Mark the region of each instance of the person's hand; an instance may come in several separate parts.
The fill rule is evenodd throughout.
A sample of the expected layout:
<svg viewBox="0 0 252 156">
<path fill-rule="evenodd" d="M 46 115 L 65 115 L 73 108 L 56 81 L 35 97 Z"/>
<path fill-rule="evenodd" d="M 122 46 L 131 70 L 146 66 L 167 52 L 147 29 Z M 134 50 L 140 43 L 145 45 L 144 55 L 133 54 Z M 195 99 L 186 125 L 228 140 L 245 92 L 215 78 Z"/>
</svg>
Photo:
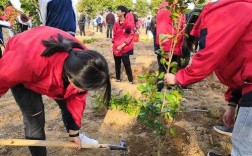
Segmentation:
<svg viewBox="0 0 252 156">
<path fill-rule="evenodd" d="M 165 77 L 164 80 L 167 84 L 172 85 L 176 84 L 176 78 L 174 74 L 168 73 L 164 75 L 166 76 Z"/>
<path fill-rule="evenodd" d="M 81 140 L 79 136 L 77 137 L 70 137 L 69 140 L 71 142 L 73 142 L 77 144 L 77 145 L 76 149 L 79 150 L 81 149 Z"/>
<path fill-rule="evenodd" d="M 121 45 L 117 47 L 117 51 L 119 52 L 123 49 L 122 45 Z"/>
<path fill-rule="evenodd" d="M 234 126 L 235 122 L 235 112 L 236 108 L 231 106 L 228 106 L 225 113 L 224 113 L 223 117 L 223 121 L 225 125 L 225 126 L 232 127 Z"/>
<path fill-rule="evenodd" d="M 73 142 L 77 144 L 76 150 L 77 148 L 77 150 L 81 149 L 81 140 L 79 136 L 79 131 L 77 130 L 69 130 L 69 136 L 72 135 L 76 137 L 70 137 L 69 140 L 71 142 Z"/>
<path fill-rule="evenodd" d="M 120 52 L 124 47 L 125 46 L 127 45 L 124 43 L 122 44 L 121 45 L 117 47 L 117 51 Z"/>
</svg>

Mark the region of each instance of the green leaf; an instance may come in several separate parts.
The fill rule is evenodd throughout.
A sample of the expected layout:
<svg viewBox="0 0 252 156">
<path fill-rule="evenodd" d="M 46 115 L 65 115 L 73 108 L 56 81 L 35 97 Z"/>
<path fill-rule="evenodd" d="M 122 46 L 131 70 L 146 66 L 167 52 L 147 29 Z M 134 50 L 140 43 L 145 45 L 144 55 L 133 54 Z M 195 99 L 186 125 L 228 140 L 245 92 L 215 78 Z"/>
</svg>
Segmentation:
<svg viewBox="0 0 252 156">
<path fill-rule="evenodd" d="M 170 66 L 170 67 L 175 68 L 179 67 L 178 66 L 178 62 L 175 61 L 171 63 Z"/>
<path fill-rule="evenodd" d="M 170 93 L 170 94 L 175 95 L 178 101 L 181 101 L 182 99 L 182 95 L 180 91 L 176 90 L 172 90 Z"/>
<path fill-rule="evenodd" d="M 172 68 L 171 72 L 172 74 L 176 74 L 178 71 L 178 69 L 176 68 Z"/>
<path fill-rule="evenodd" d="M 169 94 L 166 95 L 166 100 L 170 102 L 171 103 L 177 103 L 177 99 L 175 95 Z"/>
<path fill-rule="evenodd" d="M 171 103 L 170 106 L 171 109 L 176 110 L 178 108 L 178 104 L 176 103 Z"/>
<path fill-rule="evenodd" d="M 160 63 L 164 65 L 164 64 L 167 62 L 165 58 L 161 58 L 160 61 Z"/>
<path fill-rule="evenodd" d="M 143 85 L 139 85 L 137 88 L 138 90 L 142 92 L 146 90 L 146 87 Z"/>
<path fill-rule="evenodd" d="M 162 71 L 158 77 L 160 79 L 164 79 L 165 73 L 163 72 Z"/>
<path fill-rule="evenodd" d="M 161 104 L 157 104 L 155 107 L 158 109 L 161 109 L 162 104 L 161 106 Z"/>
<path fill-rule="evenodd" d="M 163 93 L 159 92 L 158 93 L 157 92 L 155 96 L 157 96 L 155 97 L 159 99 L 163 99 Z"/>
<path fill-rule="evenodd" d="M 172 127 L 169 128 L 169 133 L 170 133 L 172 137 L 176 137 L 176 130 Z"/>
<path fill-rule="evenodd" d="M 173 118 L 174 118 L 176 113 L 174 109 L 172 109 L 169 111 L 169 115 Z"/>
</svg>

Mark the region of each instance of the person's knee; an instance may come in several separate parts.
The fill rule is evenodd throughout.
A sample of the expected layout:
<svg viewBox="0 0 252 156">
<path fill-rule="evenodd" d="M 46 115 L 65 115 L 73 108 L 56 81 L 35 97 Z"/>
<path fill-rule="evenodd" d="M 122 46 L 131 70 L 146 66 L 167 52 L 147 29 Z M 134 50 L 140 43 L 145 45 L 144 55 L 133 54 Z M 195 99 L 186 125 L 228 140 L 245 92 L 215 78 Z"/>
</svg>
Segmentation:
<svg viewBox="0 0 252 156">
<path fill-rule="evenodd" d="M 25 137 L 29 139 L 33 138 L 38 139 L 45 139 L 45 133 L 44 129 L 45 123 L 45 117 L 44 112 L 43 110 L 35 113 L 30 114 L 29 118 L 28 116 L 24 118 L 25 132 Z"/>
</svg>

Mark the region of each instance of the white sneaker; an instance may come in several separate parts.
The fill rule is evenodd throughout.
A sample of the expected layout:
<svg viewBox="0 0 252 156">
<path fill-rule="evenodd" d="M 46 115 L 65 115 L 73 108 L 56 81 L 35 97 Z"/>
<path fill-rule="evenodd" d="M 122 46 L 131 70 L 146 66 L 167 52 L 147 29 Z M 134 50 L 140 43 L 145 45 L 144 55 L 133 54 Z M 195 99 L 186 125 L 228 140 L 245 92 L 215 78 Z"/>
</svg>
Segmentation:
<svg viewBox="0 0 252 156">
<path fill-rule="evenodd" d="M 88 144 L 98 144 L 100 143 L 96 140 L 92 139 L 88 137 L 84 134 L 80 133 L 79 136 L 81 140 L 81 142 L 85 144 L 85 143 Z"/>
</svg>

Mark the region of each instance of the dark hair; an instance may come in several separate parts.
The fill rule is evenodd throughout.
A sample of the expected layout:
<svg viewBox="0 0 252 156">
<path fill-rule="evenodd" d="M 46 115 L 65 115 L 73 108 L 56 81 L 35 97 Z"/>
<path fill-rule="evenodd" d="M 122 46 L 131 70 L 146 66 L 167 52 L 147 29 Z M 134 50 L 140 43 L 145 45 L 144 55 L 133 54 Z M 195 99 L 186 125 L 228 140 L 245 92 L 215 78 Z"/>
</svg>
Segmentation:
<svg viewBox="0 0 252 156">
<path fill-rule="evenodd" d="M 105 103 L 109 106 L 111 95 L 111 86 L 107 61 L 105 59 L 101 54 L 95 51 L 91 50 L 84 50 L 82 45 L 70 39 L 64 37 L 59 33 L 56 40 L 52 35 L 48 41 L 44 40 L 42 42 L 45 47 L 47 47 L 45 51 L 40 55 L 42 56 L 49 57 L 59 52 L 68 52 L 69 54 L 68 58 L 65 60 L 64 67 L 64 71 L 66 75 L 72 82 L 75 86 L 84 90 L 94 90 L 99 89 L 104 87 L 106 88 L 104 92 L 103 101 Z M 80 50 L 75 50 L 72 48 L 77 48 Z"/>
<path fill-rule="evenodd" d="M 117 10 L 121 10 L 120 11 L 125 13 L 124 15 L 125 17 L 128 12 L 129 12 L 127 8 L 128 7 L 123 6 L 119 6 L 118 5 Z"/>
<path fill-rule="evenodd" d="M 4 8 L 1 4 L 0 6 L 0 10 L 4 11 Z"/>
</svg>

